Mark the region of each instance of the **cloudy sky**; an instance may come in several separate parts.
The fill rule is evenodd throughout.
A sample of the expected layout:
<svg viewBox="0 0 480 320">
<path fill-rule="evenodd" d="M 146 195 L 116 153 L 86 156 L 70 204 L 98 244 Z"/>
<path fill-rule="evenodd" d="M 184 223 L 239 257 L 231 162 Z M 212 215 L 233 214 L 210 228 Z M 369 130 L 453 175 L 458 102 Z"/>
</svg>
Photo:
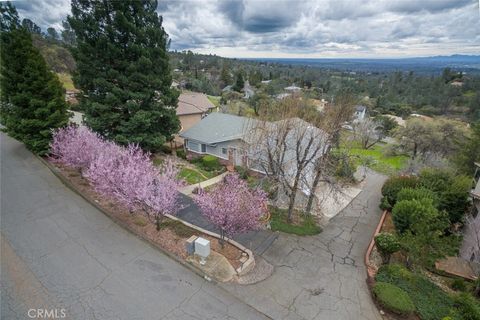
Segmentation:
<svg viewBox="0 0 480 320">
<path fill-rule="evenodd" d="M 230 57 L 295 57 L 310 58 L 333 57 L 395 57 L 461 54 L 480 54 L 480 19 L 479 0 L 323 0 L 311 1 L 291 0 L 229 0 L 163 1 L 159 0 L 158 12 L 164 17 L 164 25 L 172 40 L 171 49 L 183 50 L 190 49 L 195 52 L 215 54 Z M 61 22 L 70 12 L 70 0 L 20 0 L 14 2 L 21 17 L 29 17 L 44 29 L 51 26 L 61 29 Z"/>
</svg>

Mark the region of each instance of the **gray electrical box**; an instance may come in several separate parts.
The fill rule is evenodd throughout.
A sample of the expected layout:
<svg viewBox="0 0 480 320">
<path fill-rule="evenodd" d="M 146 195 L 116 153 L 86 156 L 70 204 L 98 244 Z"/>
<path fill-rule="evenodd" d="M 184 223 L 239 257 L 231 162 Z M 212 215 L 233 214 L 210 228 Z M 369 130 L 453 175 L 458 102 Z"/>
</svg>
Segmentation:
<svg viewBox="0 0 480 320">
<path fill-rule="evenodd" d="M 198 237 L 194 235 L 187 239 L 185 246 L 186 247 L 186 251 L 189 256 L 194 254 L 195 250 L 195 241 Z"/>
</svg>

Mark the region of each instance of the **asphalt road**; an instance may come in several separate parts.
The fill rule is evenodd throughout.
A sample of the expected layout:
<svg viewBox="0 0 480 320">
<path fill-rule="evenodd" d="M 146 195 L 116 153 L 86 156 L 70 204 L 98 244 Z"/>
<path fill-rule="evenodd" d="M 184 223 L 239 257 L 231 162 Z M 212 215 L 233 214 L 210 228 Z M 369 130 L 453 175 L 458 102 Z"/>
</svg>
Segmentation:
<svg viewBox="0 0 480 320">
<path fill-rule="evenodd" d="M 266 319 L 264 316 L 218 286 L 204 280 L 115 224 L 111 220 L 63 185 L 45 166 L 19 143 L 1 133 L 1 271 L 0 278 L 1 300 L 1 319 L 28 319 L 45 309 L 50 312 L 56 311 L 57 318 L 72 319 Z"/>
</svg>

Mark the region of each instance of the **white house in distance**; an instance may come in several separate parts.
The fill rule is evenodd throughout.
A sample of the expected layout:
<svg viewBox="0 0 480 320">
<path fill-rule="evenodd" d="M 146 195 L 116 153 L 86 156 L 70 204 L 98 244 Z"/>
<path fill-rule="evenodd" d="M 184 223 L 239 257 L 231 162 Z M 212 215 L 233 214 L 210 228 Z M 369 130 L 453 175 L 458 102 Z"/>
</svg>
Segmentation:
<svg viewBox="0 0 480 320">
<path fill-rule="evenodd" d="M 354 120 L 352 121 L 362 121 L 366 118 L 367 114 L 367 107 L 362 105 L 359 105 L 355 106 L 354 116 Z"/>
</svg>

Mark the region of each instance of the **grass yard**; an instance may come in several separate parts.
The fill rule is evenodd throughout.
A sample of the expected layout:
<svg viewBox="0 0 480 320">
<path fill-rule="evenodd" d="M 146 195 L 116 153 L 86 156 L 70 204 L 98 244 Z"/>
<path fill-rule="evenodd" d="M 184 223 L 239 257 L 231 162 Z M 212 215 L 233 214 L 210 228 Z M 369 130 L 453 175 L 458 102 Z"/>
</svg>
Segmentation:
<svg viewBox="0 0 480 320">
<path fill-rule="evenodd" d="M 218 174 L 215 172 L 211 172 L 200 169 L 194 169 L 186 167 L 182 167 L 179 173 L 178 174 L 178 178 L 183 179 L 189 184 L 196 184 L 209 179 L 212 178 Z"/>
<path fill-rule="evenodd" d="M 271 215 L 271 227 L 272 231 L 279 231 L 283 232 L 302 236 L 313 235 L 319 234 L 322 230 L 315 222 L 313 216 L 304 216 L 303 214 L 297 213 L 293 219 L 292 223 L 287 223 L 287 210 L 273 207 L 269 207 Z"/>
<path fill-rule="evenodd" d="M 348 149 L 348 153 L 353 156 L 355 165 L 365 165 L 378 172 L 389 175 L 394 174 L 405 167 L 408 161 L 409 157 L 405 155 L 393 155 L 395 156 L 385 155 L 385 150 L 388 145 L 384 143 L 379 143 L 368 149 L 364 149 L 359 146 L 358 143 L 352 142 L 348 143 L 348 148 L 345 141 L 342 148 Z"/>
<path fill-rule="evenodd" d="M 57 75 L 64 88 L 67 90 L 71 90 L 75 89 L 71 75 L 66 73 L 57 73 Z"/>
<path fill-rule="evenodd" d="M 215 96 L 207 95 L 207 97 L 211 103 L 215 105 L 217 107 L 221 106 L 220 105 L 220 101 L 221 97 L 219 96 Z"/>
</svg>

